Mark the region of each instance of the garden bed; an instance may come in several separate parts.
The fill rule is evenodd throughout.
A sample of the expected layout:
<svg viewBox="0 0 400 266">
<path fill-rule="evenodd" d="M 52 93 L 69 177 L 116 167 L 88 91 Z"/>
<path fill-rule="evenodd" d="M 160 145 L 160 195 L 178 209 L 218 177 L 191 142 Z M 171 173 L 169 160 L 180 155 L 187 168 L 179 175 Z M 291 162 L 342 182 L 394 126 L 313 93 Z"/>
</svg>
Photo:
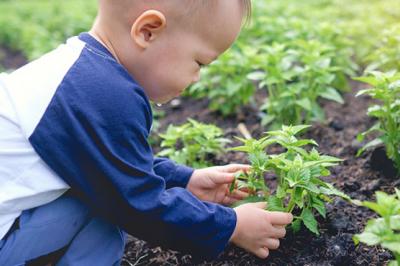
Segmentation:
<svg viewBox="0 0 400 266">
<path fill-rule="evenodd" d="M 238 248 L 230 247 L 215 261 L 198 263 L 193 261 L 190 256 L 171 251 L 149 247 L 145 242 L 134 239 L 127 245 L 123 265 L 176 265 L 277 265 L 383 265 L 391 259 L 390 253 L 382 249 L 363 245 L 355 246 L 352 239 L 353 235 L 362 231 L 368 219 L 375 217 L 373 213 L 365 208 L 352 205 L 342 200 L 338 199 L 327 205 L 327 220 L 319 219 L 321 236 L 316 236 L 307 230 L 303 229 L 295 235 L 289 230 L 278 251 L 272 251 L 267 260 L 261 260 L 250 254 Z M 352 81 L 353 91 L 345 94 L 345 105 L 329 102 L 322 102 L 327 115 L 327 124 L 314 124 L 306 136 L 319 142 L 319 150 L 323 153 L 345 159 L 340 165 L 332 169 L 332 174 L 327 180 L 346 193 L 354 199 L 363 200 L 372 200 L 375 191 L 380 190 L 392 192 L 392 188 L 399 185 L 399 180 L 385 176 L 378 171 L 372 170 L 370 163 L 371 151 L 360 157 L 356 157 L 357 150 L 362 146 L 356 140 L 357 134 L 364 131 L 371 126 L 373 121 L 365 115 L 371 100 L 366 97 L 354 98 L 355 93 L 364 85 Z M 225 137 L 232 139 L 233 135 L 242 137 L 237 127 L 238 123 L 244 123 L 254 137 L 259 138 L 265 130 L 261 128 L 257 108 L 247 107 L 240 112 L 238 116 L 225 118 L 208 110 L 207 105 L 207 100 L 195 100 L 188 98 L 181 98 L 173 105 L 167 104 L 158 109 L 165 111 L 166 116 L 160 119 L 160 131 L 164 131 L 169 124 L 183 124 L 188 116 L 202 122 L 215 123 L 225 131 Z M 219 164 L 226 164 L 231 162 L 246 163 L 246 158 L 244 154 L 237 152 L 227 152 L 223 158 L 215 158 Z M 274 187 L 274 180 L 268 180 L 269 186 Z M 240 143 L 232 143 L 231 146 L 236 146 Z M 154 147 L 156 152 L 159 147 Z"/>
<path fill-rule="evenodd" d="M 3 46 L 0 46 L 0 70 L 5 69 L 15 69 L 23 65 L 27 62 L 27 59 L 19 52 L 11 51 L 10 49 Z"/>
<path fill-rule="evenodd" d="M 379 248 L 366 246 L 362 244 L 356 247 L 351 236 L 362 231 L 367 220 L 375 215 L 365 208 L 355 206 L 339 199 L 327 205 L 327 220 L 319 219 L 321 236 L 315 236 L 309 231 L 304 229 L 295 235 L 289 231 L 286 237 L 281 243 L 279 250 L 272 252 L 267 260 L 261 260 L 250 254 L 236 247 L 229 247 L 217 260 L 206 262 L 194 262 L 190 256 L 177 252 L 149 246 L 143 241 L 130 237 L 127 244 L 122 265 L 200 265 L 383 265 L 391 259 L 390 253 Z M 332 174 L 328 181 L 355 199 L 364 200 L 372 200 L 375 191 L 380 190 L 391 192 L 392 188 L 399 185 L 399 180 L 385 176 L 378 171 L 372 171 L 370 163 L 371 151 L 360 157 L 356 157 L 356 152 L 362 146 L 355 140 L 357 134 L 366 130 L 372 123 L 371 119 L 366 116 L 366 110 L 371 101 L 367 97 L 355 98 L 355 94 L 363 85 L 353 82 L 353 91 L 345 95 L 345 104 L 341 105 L 333 102 L 323 102 L 327 117 L 327 124 L 316 124 L 308 131 L 307 136 L 317 141 L 321 152 L 344 159 L 343 163 L 333 169 Z M 160 131 L 164 131 L 169 124 L 183 124 L 189 117 L 203 122 L 216 124 L 225 130 L 225 137 L 230 139 L 241 134 L 237 127 L 239 123 L 244 123 L 254 137 L 259 138 L 265 130 L 260 125 L 260 120 L 257 107 L 244 107 L 237 116 L 223 117 L 217 113 L 209 111 L 207 99 L 199 100 L 187 98 L 178 98 L 173 104 L 168 104 L 156 108 L 165 112 L 165 116 L 159 119 L 160 125 Z M 0 47 L 0 64 L 7 69 L 16 68 L 26 63 L 25 58 L 19 53 Z M 238 152 L 227 152 L 223 158 L 216 158 L 216 164 L 226 164 L 232 162 L 247 163 L 245 155 Z M 274 187 L 274 180 L 269 180 L 269 186 Z M 240 144 L 235 142 L 230 145 L 235 146 Z M 153 150 L 159 151 L 156 145 Z"/>
<path fill-rule="evenodd" d="M 238 248 L 231 246 L 217 260 L 205 262 L 194 262 L 190 256 L 173 251 L 150 246 L 143 241 L 129 236 L 122 265 L 221 265 L 382 265 L 392 259 L 390 253 L 382 249 L 363 245 L 355 246 L 352 239 L 353 235 L 362 231 L 368 219 L 375 217 L 373 213 L 365 208 L 352 205 L 342 200 L 338 199 L 327 205 L 327 220 L 319 219 L 321 236 L 316 236 L 303 228 L 299 233 L 293 234 L 289 229 L 286 237 L 281 243 L 281 247 L 276 251 L 272 251 L 267 260 L 261 260 Z M 356 157 L 357 150 L 362 146 L 355 140 L 358 133 L 362 132 L 371 126 L 373 121 L 365 113 L 371 101 L 368 97 L 354 98 L 355 93 L 364 85 L 352 81 L 353 91 L 345 94 L 345 104 L 341 105 L 333 102 L 322 102 L 328 120 L 326 124 L 314 124 L 306 136 L 319 142 L 319 150 L 323 153 L 345 159 L 340 165 L 333 168 L 332 173 L 328 180 L 354 199 L 365 200 L 372 200 L 375 191 L 380 190 L 392 192 L 392 188 L 398 186 L 400 180 L 385 176 L 378 171 L 372 170 L 370 160 L 372 152 L 368 152 L 360 157 Z M 165 117 L 158 119 L 162 133 L 169 124 L 183 124 L 189 117 L 203 122 L 216 124 L 225 131 L 225 137 L 233 140 L 233 136 L 242 136 L 237 127 L 239 123 L 244 123 L 254 138 L 260 137 L 265 130 L 260 125 L 260 120 L 257 106 L 244 107 L 236 116 L 224 117 L 208 109 L 208 101 L 188 98 L 175 99 L 174 104 L 170 103 L 156 108 L 165 112 Z M 19 53 L 0 47 L 0 64 L 6 69 L 14 69 L 26 63 L 26 59 Z M 232 162 L 247 163 L 245 155 L 241 153 L 227 151 L 223 157 L 214 159 L 216 164 L 226 164 Z M 274 180 L 268 180 L 269 187 L 275 188 Z M 230 146 L 236 146 L 240 144 L 234 141 Z M 154 148 L 156 153 L 159 149 L 156 144 Z"/>
</svg>

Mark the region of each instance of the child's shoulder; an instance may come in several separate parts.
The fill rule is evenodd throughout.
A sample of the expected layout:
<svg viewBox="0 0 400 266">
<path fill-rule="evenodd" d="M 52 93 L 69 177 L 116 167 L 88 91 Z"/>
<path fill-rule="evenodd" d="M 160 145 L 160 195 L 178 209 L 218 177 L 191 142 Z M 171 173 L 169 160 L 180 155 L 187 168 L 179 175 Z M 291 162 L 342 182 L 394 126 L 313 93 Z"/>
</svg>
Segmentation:
<svg viewBox="0 0 400 266">
<path fill-rule="evenodd" d="M 99 117 L 104 120 L 112 119 L 116 122 L 123 122 L 125 118 L 134 116 L 146 122 L 146 127 L 150 128 L 151 120 L 151 109 L 150 104 L 142 88 L 133 80 L 125 69 L 98 43 L 88 35 L 70 38 L 65 44 L 36 60 L 8 75 L 2 75 L 1 79 L 9 93 L 11 99 L 14 103 L 21 119 L 21 125 L 28 136 L 32 133 L 39 121 L 50 111 L 57 113 L 63 112 L 67 115 L 68 109 L 77 114 Z"/>
</svg>

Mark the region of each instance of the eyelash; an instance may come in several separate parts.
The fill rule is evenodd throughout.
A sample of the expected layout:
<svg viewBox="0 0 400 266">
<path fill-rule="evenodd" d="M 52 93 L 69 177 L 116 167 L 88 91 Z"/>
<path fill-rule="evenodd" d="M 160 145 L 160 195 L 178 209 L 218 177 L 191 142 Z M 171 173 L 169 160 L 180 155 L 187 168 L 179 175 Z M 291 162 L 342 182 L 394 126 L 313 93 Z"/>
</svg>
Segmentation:
<svg viewBox="0 0 400 266">
<path fill-rule="evenodd" d="M 195 62 L 200 66 L 198 67 L 203 68 L 204 66 L 206 66 L 198 61 Z"/>
</svg>

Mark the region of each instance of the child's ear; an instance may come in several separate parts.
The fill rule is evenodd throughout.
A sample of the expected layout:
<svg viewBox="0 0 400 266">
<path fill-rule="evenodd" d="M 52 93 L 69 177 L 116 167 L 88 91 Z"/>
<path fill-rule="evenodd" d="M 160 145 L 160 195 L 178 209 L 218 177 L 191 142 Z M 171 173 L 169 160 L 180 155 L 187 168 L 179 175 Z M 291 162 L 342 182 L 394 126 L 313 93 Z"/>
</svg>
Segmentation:
<svg viewBox="0 0 400 266">
<path fill-rule="evenodd" d="M 146 49 L 154 39 L 156 39 L 159 35 L 166 27 L 166 19 L 163 13 L 156 10 L 148 10 L 143 13 L 138 17 L 134 23 L 131 28 L 131 37 L 140 48 Z"/>
</svg>

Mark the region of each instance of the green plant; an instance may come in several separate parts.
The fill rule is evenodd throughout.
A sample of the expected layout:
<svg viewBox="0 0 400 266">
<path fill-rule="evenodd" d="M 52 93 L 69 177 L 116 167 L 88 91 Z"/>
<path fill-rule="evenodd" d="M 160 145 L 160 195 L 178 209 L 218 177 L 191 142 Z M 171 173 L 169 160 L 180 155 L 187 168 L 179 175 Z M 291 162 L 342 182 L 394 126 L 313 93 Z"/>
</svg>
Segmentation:
<svg viewBox="0 0 400 266">
<path fill-rule="evenodd" d="M 368 221 L 364 231 L 360 234 L 354 235 L 353 239 L 355 244 L 364 243 L 370 246 L 380 245 L 384 248 L 390 250 L 393 254 L 396 260 L 389 263 L 390 266 L 400 266 L 400 194 L 399 190 L 395 189 L 395 195 L 389 195 L 383 192 L 376 192 L 376 202 L 363 201 L 362 205 L 376 212 L 380 217 Z"/>
<path fill-rule="evenodd" d="M 191 166 L 195 168 L 200 168 L 210 166 L 209 159 L 209 155 L 217 155 L 223 151 L 225 144 L 229 142 L 229 140 L 222 137 L 223 131 L 219 128 L 217 126 L 204 124 L 196 121 L 192 119 L 188 119 L 188 122 L 180 126 L 176 126 L 170 125 L 165 133 L 159 135 L 162 139 L 161 146 L 163 149 L 158 154 L 158 156 L 165 156 L 179 163 Z"/>
<path fill-rule="evenodd" d="M 349 197 L 335 188 L 330 184 L 320 179 L 321 177 L 330 175 L 329 167 L 336 165 L 342 160 L 331 156 L 321 155 L 314 147 L 309 151 L 303 147 L 307 145 L 317 146 L 316 141 L 309 139 L 298 139 L 296 135 L 310 126 L 302 125 L 298 126 L 282 126 L 282 130 L 266 132 L 266 136 L 258 140 L 252 139 L 240 139 L 245 145 L 233 148 L 231 150 L 247 152 L 252 168 L 249 173 L 243 173 L 237 176 L 237 186 L 240 188 L 247 188 L 252 195 L 248 200 L 253 201 L 268 201 L 268 210 L 275 211 L 283 211 L 301 213 L 293 220 L 292 227 L 295 231 L 299 230 L 302 222 L 311 232 L 319 234 L 317 222 L 314 216 L 316 211 L 325 218 L 326 212 L 324 201 L 330 201 L 330 196 L 338 196 L 350 201 Z M 265 183 L 265 174 L 269 172 L 275 174 L 278 179 L 276 192 L 272 195 Z M 276 144 L 284 148 L 284 152 L 277 154 L 268 154 L 264 152 L 268 146 Z"/>
<path fill-rule="evenodd" d="M 150 135 L 149 136 L 148 140 L 151 145 L 156 145 L 160 143 L 160 138 L 159 134 L 160 126 L 160 122 L 159 120 L 165 116 L 165 111 L 158 109 L 153 104 L 151 105 L 153 117 L 153 121 Z"/>
<path fill-rule="evenodd" d="M 218 111 L 225 116 L 233 114 L 239 109 L 253 100 L 253 95 L 256 89 L 255 85 L 249 80 L 244 77 L 254 69 L 254 65 L 257 59 L 255 56 L 258 50 L 249 46 L 242 47 L 239 45 L 235 45 L 229 52 L 224 54 L 216 61 L 208 67 L 202 69 L 200 81 L 189 88 L 187 94 L 196 97 L 207 97 L 210 101 L 209 108 L 214 111 Z"/>
<path fill-rule="evenodd" d="M 356 78 L 354 79 L 372 85 L 372 87 L 358 92 L 357 96 L 363 95 L 367 94 L 380 102 L 368 108 L 368 115 L 377 119 L 377 123 L 364 133 L 358 135 L 358 140 L 362 142 L 366 135 L 373 133 L 379 134 L 376 138 L 366 144 L 363 148 L 358 151 L 358 156 L 366 150 L 383 144 L 385 145 L 387 156 L 394 161 L 395 166 L 400 172 L 400 74 L 393 71 L 386 73 L 372 71 L 367 76 Z"/>
<path fill-rule="evenodd" d="M 399 47 L 400 39 L 400 23 L 387 29 L 383 30 L 381 42 L 377 44 L 377 48 L 366 58 L 371 64 L 368 69 L 391 70 L 396 70 L 400 71 L 400 51 Z"/>
<path fill-rule="evenodd" d="M 92 24 L 96 14 L 96 1 L 92 0 L 84 1 L 73 0 L 67 1 L 35 0 L 37 1 L 16 0 L 12 1 L 0 1 L 0 8 L 1 12 L 0 21 L 0 44 L 15 50 L 20 50 L 29 60 L 34 59 L 56 47 L 67 39 L 81 32 L 89 30 Z"/>
<path fill-rule="evenodd" d="M 323 98 L 335 101 L 342 104 L 343 100 L 338 91 L 333 87 L 338 73 L 342 73 L 343 70 L 339 67 L 332 64 L 335 57 L 335 50 L 333 46 L 314 40 L 307 41 L 302 39 L 298 39 L 287 45 L 275 43 L 271 46 L 264 47 L 261 51 L 260 55 L 261 59 L 264 63 L 260 66 L 261 71 L 251 73 L 248 78 L 260 82 L 260 87 L 268 89 L 268 96 L 265 101 L 265 103 L 261 108 L 265 113 L 262 120 L 262 125 L 268 125 L 272 123 L 272 128 L 276 128 L 282 124 L 294 124 L 307 123 L 313 121 L 324 121 L 325 118 L 324 113 L 317 100 Z"/>
</svg>

